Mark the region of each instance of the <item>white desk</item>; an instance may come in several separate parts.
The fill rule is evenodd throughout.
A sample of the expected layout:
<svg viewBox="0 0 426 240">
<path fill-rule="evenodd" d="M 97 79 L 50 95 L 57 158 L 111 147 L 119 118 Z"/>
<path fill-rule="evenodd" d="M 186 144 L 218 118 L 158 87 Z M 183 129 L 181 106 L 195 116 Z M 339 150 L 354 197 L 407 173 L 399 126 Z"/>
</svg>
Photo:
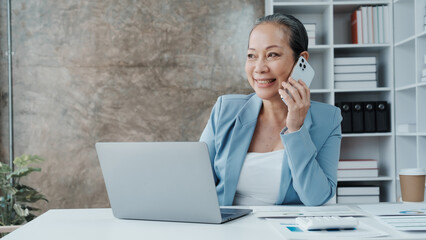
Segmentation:
<svg viewBox="0 0 426 240">
<path fill-rule="evenodd" d="M 113 239 L 127 240 L 138 239 L 183 239 L 187 240 L 194 239 L 212 240 L 227 239 L 237 240 L 240 239 L 248 240 L 255 239 L 273 240 L 278 239 L 283 239 L 281 235 L 268 224 L 266 220 L 259 219 L 252 215 L 243 217 L 224 224 L 202 224 L 167 222 L 128 220 L 121 220 L 113 217 L 111 209 L 70 209 L 66 210 L 50 210 L 29 223 L 16 230 L 2 239 L 7 240 L 37 239 L 50 240 L 65 240 L 69 239 L 76 240 L 89 240 L 100 239 L 104 240 Z M 387 229 L 391 236 L 384 238 L 373 238 L 376 239 L 426 239 L 426 233 L 403 235 L 395 231 Z M 374 221 L 371 217 L 369 220 Z"/>
</svg>

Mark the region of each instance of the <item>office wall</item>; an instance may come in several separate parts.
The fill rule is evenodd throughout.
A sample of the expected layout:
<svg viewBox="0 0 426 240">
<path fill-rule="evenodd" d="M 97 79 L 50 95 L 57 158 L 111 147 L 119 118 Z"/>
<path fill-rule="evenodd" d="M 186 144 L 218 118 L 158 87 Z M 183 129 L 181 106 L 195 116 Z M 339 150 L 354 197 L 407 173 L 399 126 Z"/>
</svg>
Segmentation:
<svg viewBox="0 0 426 240">
<path fill-rule="evenodd" d="M 69 208 L 108 207 L 108 200 L 94 146 L 97 141 L 197 141 L 207 120 L 212 106 L 219 95 L 227 93 L 250 93 L 251 89 L 245 79 L 244 66 L 248 33 L 253 22 L 264 13 L 264 0 L 213 1 L 209 0 L 185 1 L 161 0 L 96 0 L 86 1 L 46 0 L 13 0 L 13 47 L 15 155 L 28 154 L 37 154 L 48 160 L 41 164 L 42 172 L 33 174 L 25 182 L 37 188 L 47 196 L 49 203 L 40 205 L 44 211 L 50 208 Z M 1 154 L 4 161 L 8 159 L 7 87 L 6 60 L 3 53 L 1 64 Z M 1 0 L 0 46 L 2 54 L 6 49 L 6 8 L 6 0 Z"/>
</svg>

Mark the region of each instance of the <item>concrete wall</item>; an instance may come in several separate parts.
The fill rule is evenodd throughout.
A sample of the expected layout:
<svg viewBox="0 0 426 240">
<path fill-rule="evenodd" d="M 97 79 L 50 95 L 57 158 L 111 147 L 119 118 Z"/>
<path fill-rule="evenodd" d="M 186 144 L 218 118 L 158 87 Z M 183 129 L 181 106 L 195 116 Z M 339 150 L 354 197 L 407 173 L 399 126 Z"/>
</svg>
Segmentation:
<svg viewBox="0 0 426 240">
<path fill-rule="evenodd" d="M 94 146 L 97 141 L 197 141 L 205 125 L 212 106 L 218 96 L 227 93 L 247 93 L 252 92 L 244 74 L 244 65 L 249 30 L 256 19 L 264 14 L 264 0 L 213 1 L 209 0 L 185 1 L 159 0 L 93 0 L 89 1 L 45 0 L 13 0 L 13 47 L 15 155 L 28 154 L 37 154 L 47 159 L 41 166 L 43 172 L 34 174 L 24 181 L 47 195 L 49 203 L 40 205 L 44 211 L 51 208 L 109 207 L 109 203 Z M 1 61 L 1 152 L 4 162 L 8 160 L 7 84 L 6 59 L 3 53 Z M 0 45 L 2 53 L 6 51 L 6 0 L 1 0 Z"/>
</svg>

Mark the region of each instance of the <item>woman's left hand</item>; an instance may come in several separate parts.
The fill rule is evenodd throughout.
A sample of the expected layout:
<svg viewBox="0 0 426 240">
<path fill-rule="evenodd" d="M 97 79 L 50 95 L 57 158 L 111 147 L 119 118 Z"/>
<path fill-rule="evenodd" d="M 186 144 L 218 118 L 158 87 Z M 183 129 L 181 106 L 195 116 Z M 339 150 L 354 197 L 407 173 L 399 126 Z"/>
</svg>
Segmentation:
<svg viewBox="0 0 426 240">
<path fill-rule="evenodd" d="M 299 130 L 303 124 L 308 111 L 310 106 L 310 90 L 308 86 L 301 80 L 297 81 L 290 77 L 289 76 L 288 82 L 281 82 L 284 89 L 279 89 L 279 94 L 283 97 L 288 108 L 288 113 L 286 121 L 287 128 L 289 133 L 294 132 Z M 286 89 L 291 95 L 291 96 L 285 91 Z"/>
</svg>

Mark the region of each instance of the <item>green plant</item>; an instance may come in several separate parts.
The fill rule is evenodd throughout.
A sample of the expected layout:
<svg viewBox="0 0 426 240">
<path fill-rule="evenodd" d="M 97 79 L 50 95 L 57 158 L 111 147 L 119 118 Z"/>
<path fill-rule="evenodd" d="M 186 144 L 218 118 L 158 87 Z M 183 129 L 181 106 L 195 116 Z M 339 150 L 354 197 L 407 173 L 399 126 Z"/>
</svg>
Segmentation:
<svg viewBox="0 0 426 240">
<path fill-rule="evenodd" d="M 0 162 L 0 189 L 1 193 L 0 200 L 0 226 L 20 225 L 31 220 L 36 216 L 31 212 L 40 210 L 29 205 L 40 200 L 48 201 L 45 196 L 33 188 L 20 183 L 21 178 L 33 172 L 40 172 L 41 168 L 28 167 L 30 165 L 44 161 L 44 159 L 35 155 L 23 155 L 14 159 L 14 164 L 17 168 L 12 172 L 10 166 Z"/>
</svg>

